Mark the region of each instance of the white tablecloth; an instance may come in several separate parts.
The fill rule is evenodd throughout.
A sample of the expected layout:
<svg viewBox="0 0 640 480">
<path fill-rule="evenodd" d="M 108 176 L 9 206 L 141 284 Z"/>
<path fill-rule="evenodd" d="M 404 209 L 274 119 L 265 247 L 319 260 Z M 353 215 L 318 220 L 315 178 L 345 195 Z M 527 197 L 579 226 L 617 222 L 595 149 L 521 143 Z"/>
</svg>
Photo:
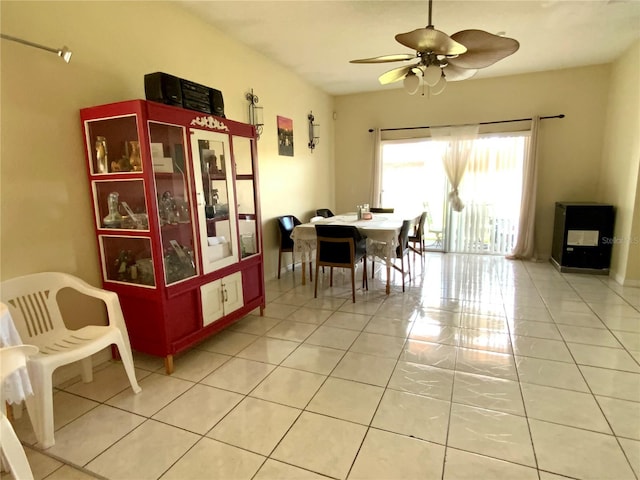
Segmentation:
<svg viewBox="0 0 640 480">
<path fill-rule="evenodd" d="M 374 214 L 372 220 L 358 220 L 356 213 L 338 215 L 320 220 L 313 223 L 307 223 L 296 226 L 290 236 L 294 241 L 294 254 L 304 262 L 313 260 L 312 252 L 316 250 L 316 235 L 315 224 L 321 224 L 355 226 L 367 237 L 367 254 L 372 255 L 377 255 L 389 261 L 394 255 L 394 251 L 398 244 L 398 235 L 402 225 L 402 218 L 387 214 Z"/>
<path fill-rule="evenodd" d="M 33 395 L 33 391 L 31 385 L 26 367 L 22 367 L 10 375 L 3 383 L 0 398 L 4 407 L 4 401 L 15 404 L 20 403 L 29 395 Z M 18 345 L 23 343 L 16 329 L 8 308 L 5 304 L 0 303 L 0 348 Z"/>
<path fill-rule="evenodd" d="M 372 220 L 358 220 L 356 213 L 349 213 L 327 218 L 311 223 L 307 223 L 296 226 L 290 236 L 294 241 L 294 256 L 304 262 L 309 262 L 313 260 L 313 254 L 317 245 L 315 225 L 320 224 L 356 226 L 367 238 L 367 255 L 379 257 L 386 262 L 387 270 L 387 293 L 389 293 L 389 270 L 392 264 L 392 260 L 395 256 L 395 250 L 398 245 L 398 237 L 403 221 L 403 216 L 391 214 L 373 214 Z M 305 281 L 304 268 L 303 269 L 303 285 Z"/>
</svg>

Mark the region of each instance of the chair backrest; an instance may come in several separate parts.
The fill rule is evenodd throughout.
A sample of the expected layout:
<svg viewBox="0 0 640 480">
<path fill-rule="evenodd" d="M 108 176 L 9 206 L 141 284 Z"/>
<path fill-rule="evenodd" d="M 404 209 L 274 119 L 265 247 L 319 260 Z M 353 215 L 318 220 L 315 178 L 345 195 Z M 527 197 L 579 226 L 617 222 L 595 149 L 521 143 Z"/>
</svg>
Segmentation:
<svg viewBox="0 0 640 480">
<path fill-rule="evenodd" d="M 421 215 L 417 226 L 415 231 L 415 235 L 413 236 L 420 238 L 424 235 L 424 227 L 427 216 L 427 212 L 425 210 Z"/>
<path fill-rule="evenodd" d="M 68 275 L 60 272 L 42 272 L 23 276 L 3 281 L 0 285 L 0 300 L 7 305 L 16 328 L 23 342 L 37 346 L 46 345 L 50 338 L 56 337 L 59 332 L 67 329 L 64 323 L 57 301 L 57 295 L 60 290 L 71 285 Z"/>
<path fill-rule="evenodd" d="M 403 256 L 408 249 L 408 240 L 409 232 L 411 228 L 412 224 L 412 220 L 404 220 L 400 231 L 398 237 L 398 242 L 399 244 L 396 250 L 397 257 L 399 258 Z"/>
<path fill-rule="evenodd" d="M 302 224 L 299 219 L 292 215 L 285 215 L 277 217 L 277 221 L 280 235 L 280 244 L 282 249 L 286 248 L 290 249 L 293 248 L 293 241 L 290 236 L 295 226 Z"/>
<path fill-rule="evenodd" d="M 394 213 L 394 208 L 386 208 L 376 207 L 372 207 L 368 210 L 372 213 Z"/>
<path fill-rule="evenodd" d="M 324 225 L 316 224 L 317 246 L 317 256 L 318 264 L 328 264 L 349 266 L 355 263 L 366 255 L 366 238 L 355 226 L 333 225 Z"/>
<path fill-rule="evenodd" d="M 326 218 L 332 217 L 335 216 L 333 212 L 329 209 L 324 208 L 322 209 L 317 209 L 316 211 L 316 215 Z"/>
</svg>

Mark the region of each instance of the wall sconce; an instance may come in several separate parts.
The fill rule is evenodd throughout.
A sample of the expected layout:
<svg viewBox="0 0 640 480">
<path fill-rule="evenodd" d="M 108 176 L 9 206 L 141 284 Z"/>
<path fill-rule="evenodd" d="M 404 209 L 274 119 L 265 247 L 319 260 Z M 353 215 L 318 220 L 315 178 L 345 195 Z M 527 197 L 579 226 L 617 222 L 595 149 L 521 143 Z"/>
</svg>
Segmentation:
<svg viewBox="0 0 640 480">
<path fill-rule="evenodd" d="M 308 116 L 308 121 L 309 123 L 308 128 L 309 140 L 308 147 L 313 151 L 319 143 L 319 136 L 316 129 L 319 127 L 319 124 L 314 124 L 315 118 L 312 112 Z"/>
<path fill-rule="evenodd" d="M 249 93 L 247 93 L 245 97 L 249 102 L 249 123 L 255 126 L 256 129 L 257 139 L 259 139 L 262 133 L 264 124 L 263 117 L 263 107 L 257 105 L 259 101 L 258 96 L 253 93 L 253 88 Z"/>
<path fill-rule="evenodd" d="M 67 63 L 69 63 L 73 52 L 69 50 L 68 47 L 64 46 L 60 49 L 48 47 L 12 36 L 4 34 L 0 34 L 0 38 L 12 41 L 40 49 L 55 53 L 63 59 Z"/>
</svg>

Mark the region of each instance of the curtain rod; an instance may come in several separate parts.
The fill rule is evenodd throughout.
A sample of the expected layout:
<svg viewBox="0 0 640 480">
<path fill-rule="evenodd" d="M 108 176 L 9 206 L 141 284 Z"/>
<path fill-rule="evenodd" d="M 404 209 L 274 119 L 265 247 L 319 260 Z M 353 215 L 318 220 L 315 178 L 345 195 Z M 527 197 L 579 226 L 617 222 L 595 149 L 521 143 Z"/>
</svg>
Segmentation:
<svg viewBox="0 0 640 480">
<path fill-rule="evenodd" d="M 448 125 L 428 126 L 410 127 L 396 128 L 392 128 L 380 129 L 380 131 L 387 131 L 410 130 L 419 129 L 440 128 L 444 128 L 449 127 L 471 125 L 476 125 L 476 124 L 461 124 L 459 125 Z M 522 118 L 520 119 L 503 120 L 497 121 L 481 122 L 477 123 L 477 125 L 481 125 L 496 124 L 518 122 L 525 121 L 529 121 L 534 118 Z M 558 115 L 550 116 L 544 116 L 540 117 L 541 120 L 546 119 L 564 118 L 565 116 L 563 113 Z M 375 129 L 369 129 L 368 132 L 373 132 Z"/>
</svg>

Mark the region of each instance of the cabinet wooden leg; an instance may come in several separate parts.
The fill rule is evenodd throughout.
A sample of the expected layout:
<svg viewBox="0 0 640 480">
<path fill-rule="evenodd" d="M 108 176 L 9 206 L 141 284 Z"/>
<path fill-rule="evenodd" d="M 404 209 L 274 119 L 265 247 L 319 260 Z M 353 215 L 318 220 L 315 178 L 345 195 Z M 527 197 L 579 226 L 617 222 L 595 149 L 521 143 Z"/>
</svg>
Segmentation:
<svg viewBox="0 0 640 480">
<path fill-rule="evenodd" d="M 173 355 L 167 355 L 164 360 L 165 366 L 165 370 L 168 376 L 172 374 L 174 370 Z"/>
</svg>

